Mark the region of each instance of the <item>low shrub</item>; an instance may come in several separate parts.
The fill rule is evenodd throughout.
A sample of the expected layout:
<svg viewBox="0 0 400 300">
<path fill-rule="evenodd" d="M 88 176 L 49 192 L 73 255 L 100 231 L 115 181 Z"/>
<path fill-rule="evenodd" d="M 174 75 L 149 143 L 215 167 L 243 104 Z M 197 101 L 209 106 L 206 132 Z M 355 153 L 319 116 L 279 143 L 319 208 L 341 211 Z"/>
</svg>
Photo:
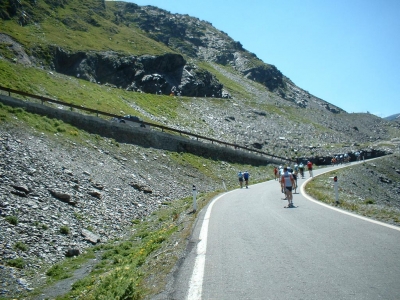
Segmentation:
<svg viewBox="0 0 400 300">
<path fill-rule="evenodd" d="M 22 258 L 15 258 L 17 259 L 13 259 L 9 260 L 6 262 L 8 266 L 14 267 L 19 269 L 23 269 L 25 267 L 26 263 Z"/>
<path fill-rule="evenodd" d="M 28 250 L 28 246 L 22 242 L 18 241 L 18 242 L 14 244 L 14 249 L 18 249 L 23 251 L 27 251 Z"/>
<path fill-rule="evenodd" d="M 8 216 L 4 219 L 6 219 L 6 221 L 13 225 L 17 225 L 18 223 L 18 218 L 15 216 Z"/>
<path fill-rule="evenodd" d="M 70 230 L 68 226 L 61 226 L 60 228 L 60 232 L 61 234 L 65 234 L 66 235 L 70 233 Z"/>
</svg>

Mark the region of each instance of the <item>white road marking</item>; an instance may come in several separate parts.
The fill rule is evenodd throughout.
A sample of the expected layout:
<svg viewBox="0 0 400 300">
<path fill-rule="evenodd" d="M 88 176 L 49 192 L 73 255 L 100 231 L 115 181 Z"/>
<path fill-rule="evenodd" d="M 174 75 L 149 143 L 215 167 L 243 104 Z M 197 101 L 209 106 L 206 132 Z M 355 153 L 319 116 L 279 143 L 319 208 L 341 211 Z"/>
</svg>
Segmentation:
<svg viewBox="0 0 400 300">
<path fill-rule="evenodd" d="M 305 191 L 305 187 L 308 182 L 309 181 L 313 179 L 314 178 L 310 178 L 305 181 L 302 184 L 300 188 L 302 195 L 309 200 L 320 205 L 324 206 L 328 208 L 344 214 L 350 215 L 351 216 L 357 218 L 379 225 L 383 226 L 400 231 L 400 227 L 385 223 L 378 221 L 359 215 L 340 209 L 315 199 L 308 195 Z M 333 171 L 334 170 L 330 170 L 325 172 L 321 173 L 316 176 L 317 177 L 323 174 Z"/>
<path fill-rule="evenodd" d="M 189 285 L 189 289 L 188 293 L 187 300 L 201 300 L 205 263 L 206 250 L 207 246 L 208 228 L 211 212 L 213 205 L 222 197 L 226 195 L 231 192 L 221 195 L 212 201 L 208 207 L 204 217 L 199 237 L 199 242 L 197 246 L 195 263 L 193 271 Z"/>
</svg>

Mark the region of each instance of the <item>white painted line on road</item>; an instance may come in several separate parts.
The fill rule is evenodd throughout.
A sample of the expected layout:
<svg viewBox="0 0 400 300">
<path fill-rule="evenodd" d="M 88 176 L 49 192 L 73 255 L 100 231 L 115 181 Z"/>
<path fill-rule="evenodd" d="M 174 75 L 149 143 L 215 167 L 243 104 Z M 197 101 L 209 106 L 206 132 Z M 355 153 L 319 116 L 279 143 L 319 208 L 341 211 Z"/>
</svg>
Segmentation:
<svg viewBox="0 0 400 300">
<path fill-rule="evenodd" d="M 322 206 L 324 206 L 330 209 L 334 210 L 343 214 L 346 214 L 353 217 L 361 219 L 365 221 L 390 228 L 395 230 L 400 231 L 400 227 L 385 223 L 378 221 L 362 216 L 353 213 L 337 208 L 325 203 L 315 199 L 308 195 L 305 191 L 305 187 L 308 182 L 314 178 L 326 173 L 333 171 L 331 170 L 324 172 L 312 178 L 310 178 L 303 182 L 300 188 L 302 195 L 309 200 Z"/>
<path fill-rule="evenodd" d="M 204 217 L 199 237 L 199 242 L 197 246 L 195 263 L 193 271 L 189 285 L 189 289 L 188 293 L 187 300 L 201 300 L 205 263 L 205 258 L 207 245 L 208 229 L 209 222 L 212 208 L 216 201 L 231 192 L 221 195 L 213 200 L 208 207 Z"/>
</svg>

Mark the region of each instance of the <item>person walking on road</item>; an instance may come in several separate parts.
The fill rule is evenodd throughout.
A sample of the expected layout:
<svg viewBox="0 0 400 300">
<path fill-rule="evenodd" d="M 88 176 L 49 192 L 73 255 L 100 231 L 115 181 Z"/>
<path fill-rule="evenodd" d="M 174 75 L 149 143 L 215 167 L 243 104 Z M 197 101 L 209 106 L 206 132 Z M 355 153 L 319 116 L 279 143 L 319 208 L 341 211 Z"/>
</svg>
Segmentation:
<svg viewBox="0 0 400 300">
<path fill-rule="evenodd" d="M 283 173 L 283 167 L 281 166 L 280 165 L 278 169 L 279 179 L 279 183 L 281 183 L 281 177 Z"/>
<path fill-rule="evenodd" d="M 283 189 L 281 184 L 281 180 L 283 173 L 283 166 L 279 166 L 278 171 L 278 181 L 281 187 L 281 192 L 284 193 L 285 193 L 284 189 Z"/>
<path fill-rule="evenodd" d="M 313 177 L 313 171 L 312 173 L 313 165 L 311 161 L 309 161 L 307 162 L 307 166 L 309 173 L 310 177 Z"/>
<path fill-rule="evenodd" d="M 303 179 L 304 177 L 304 164 L 301 162 L 299 166 L 299 169 L 300 175 Z"/>
<path fill-rule="evenodd" d="M 243 188 L 243 174 L 240 170 L 238 173 L 238 178 L 240 186 L 240 188 Z"/>
<path fill-rule="evenodd" d="M 279 176 L 278 175 L 278 169 L 275 165 L 274 170 L 274 176 L 275 182 L 277 180 Z"/>
<path fill-rule="evenodd" d="M 292 171 L 292 175 L 294 180 L 295 185 L 294 183 L 293 187 L 294 193 L 297 193 L 297 182 L 298 172 L 294 171 L 293 173 Z"/>
<path fill-rule="evenodd" d="M 244 179 L 246 188 L 248 188 L 248 183 L 250 175 L 249 175 L 248 171 L 245 171 L 243 174 Z"/>
<path fill-rule="evenodd" d="M 284 207 L 289 208 L 290 208 L 294 207 L 293 203 L 293 199 L 292 190 L 293 186 L 295 186 L 295 182 L 292 174 L 288 172 L 287 168 L 285 166 L 284 171 L 284 172 L 281 178 L 281 186 L 285 191 L 286 197 L 288 201 L 288 205 Z"/>
</svg>

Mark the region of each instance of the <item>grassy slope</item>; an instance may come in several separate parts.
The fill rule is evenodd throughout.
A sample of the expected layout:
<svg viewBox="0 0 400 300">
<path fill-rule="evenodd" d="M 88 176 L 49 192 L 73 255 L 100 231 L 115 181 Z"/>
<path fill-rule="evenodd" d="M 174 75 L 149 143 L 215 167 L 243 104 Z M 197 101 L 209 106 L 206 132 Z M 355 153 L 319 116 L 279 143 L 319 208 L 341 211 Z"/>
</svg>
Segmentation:
<svg viewBox="0 0 400 300">
<path fill-rule="evenodd" d="M 33 49 L 37 47 L 44 49 L 49 45 L 57 45 L 69 50 L 76 51 L 85 51 L 89 50 L 102 51 L 111 49 L 115 51 L 133 55 L 151 54 L 156 55 L 173 51 L 164 45 L 149 38 L 143 31 L 131 24 L 121 24 L 117 25 L 112 22 L 115 18 L 114 13 L 116 10 L 116 3 L 107 1 L 107 9 L 105 10 L 99 5 L 99 1 L 92 0 L 86 1 L 72 0 L 62 7 L 53 8 L 42 1 L 37 1 L 37 6 L 32 7 L 32 11 L 37 15 L 38 22 L 32 22 L 25 26 L 20 26 L 16 20 L 0 20 L 0 26 L 3 32 L 8 34 L 17 40 L 28 49 Z"/>
<path fill-rule="evenodd" d="M 150 38 L 132 23 L 115 25 L 111 20 L 115 18 L 114 14 L 118 9 L 118 4 L 114 2 L 106 2 L 107 10 L 103 10 L 98 6 L 98 14 L 93 13 L 92 7 L 97 7 L 99 2 L 92 0 L 83 4 L 77 0 L 70 0 L 66 6 L 53 9 L 41 0 L 35 10 L 38 15 L 44 15 L 39 22 L 30 24 L 26 26 L 20 26 L 16 20 L 0 20 L 0 25 L 2 32 L 6 33 L 22 44 L 28 55 L 34 53 L 41 56 L 44 62 L 50 63 L 47 59 L 50 45 L 58 45 L 70 51 L 85 51 L 89 50 L 100 51 L 111 50 L 130 55 L 137 55 L 150 54 L 157 55 L 174 51 Z M 148 121 L 147 114 L 143 115 L 132 107 L 138 106 L 147 113 L 166 120 L 173 121 L 178 117 L 178 110 L 182 101 L 189 101 L 184 97 L 178 99 L 171 97 L 137 93 L 101 86 L 85 81 L 32 67 L 26 67 L 8 62 L 16 55 L 3 45 L 0 49 L 0 55 L 8 60 L 0 60 L 0 84 L 3 86 L 95 109 L 121 115 L 128 114 L 137 115 Z M 221 75 L 219 79 L 224 80 L 230 93 L 240 97 L 245 93 L 238 83 L 229 82 Z M 206 64 L 201 65 L 210 71 L 217 72 Z"/>
<path fill-rule="evenodd" d="M 31 67 L 27 68 L 21 65 L 15 64 L 0 60 L 0 81 L 1 85 L 7 87 L 38 95 L 60 100 L 65 102 L 119 115 L 130 114 L 142 116 L 146 121 L 146 117 L 134 109 L 131 104 L 135 104 L 151 114 L 158 116 L 164 116 L 172 119 L 176 117 L 176 109 L 179 104 L 177 99 L 173 97 L 131 92 L 91 83 L 87 81 Z"/>
</svg>

